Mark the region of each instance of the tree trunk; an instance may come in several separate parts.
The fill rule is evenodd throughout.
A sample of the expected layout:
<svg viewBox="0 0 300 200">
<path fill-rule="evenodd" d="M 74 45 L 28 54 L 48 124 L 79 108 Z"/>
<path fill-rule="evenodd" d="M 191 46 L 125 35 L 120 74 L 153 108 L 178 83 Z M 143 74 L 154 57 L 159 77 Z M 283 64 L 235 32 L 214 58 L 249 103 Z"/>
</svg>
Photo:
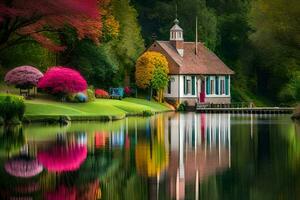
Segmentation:
<svg viewBox="0 0 300 200">
<path fill-rule="evenodd" d="M 153 89 L 154 88 L 150 87 L 150 93 L 149 100 L 150 102 L 153 95 Z"/>
</svg>

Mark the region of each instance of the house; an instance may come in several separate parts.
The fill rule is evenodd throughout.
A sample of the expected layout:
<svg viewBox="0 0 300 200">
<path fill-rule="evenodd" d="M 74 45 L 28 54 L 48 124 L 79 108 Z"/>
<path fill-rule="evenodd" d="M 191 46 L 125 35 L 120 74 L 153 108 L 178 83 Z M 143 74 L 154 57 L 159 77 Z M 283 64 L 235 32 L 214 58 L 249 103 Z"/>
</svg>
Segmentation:
<svg viewBox="0 0 300 200">
<path fill-rule="evenodd" d="M 164 93 L 165 98 L 175 102 L 187 102 L 189 106 L 192 106 L 199 102 L 203 103 L 220 104 L 225 103 L 227 104 L 231 102 L 231 95 L 230 91 L 231 81 L 231 77 L 234 73 L 231 69 L 224 64 L 221 59 L 216 56 L 212 51 L 205 47 L 203 43 L 199 42 L 187 42 L 184 41 L 183 30 L 179 25 L 177 18 L 174 22 L 174 26 L 170 30 L 170 37 L 169 41 L 156 41 L 149 47 L 147 51 L 154 51 L 162 53 L 167 58 L 169 65 L 169 83 Z"/>
</svg>

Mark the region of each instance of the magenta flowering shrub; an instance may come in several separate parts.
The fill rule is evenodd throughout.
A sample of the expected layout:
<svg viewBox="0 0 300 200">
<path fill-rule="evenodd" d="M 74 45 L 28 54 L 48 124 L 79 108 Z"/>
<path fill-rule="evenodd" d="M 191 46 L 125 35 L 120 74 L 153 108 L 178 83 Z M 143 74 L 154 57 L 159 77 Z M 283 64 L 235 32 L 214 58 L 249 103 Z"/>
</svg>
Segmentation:
<svg viewBox="0 0 300 200">
<path fill-rule="evenodd" d="M 43 76 L 43 73 L 41 72 L 37 69 L 31 66 L 19 66 L 21 67 L 17 67 L 9 71 L 6 75 L 4 80 L 5 82 L 6 83 L 10 85 L 14 85 L 18 88 L 30 88 L 37 85 L 39 81 Z"/>
<path fill-rule="evenodd" d="M 42 89 L 49 93 L 54 94 L 63 94 L 76 93 L 84 91 L 87 89 L 87 83 L 86 81 L 81 75 L 78 71 L 69 68 L 58 66 L 50 68 L 45 74 L 44 77 L 40 80 L 38 84 L 38 88 Z"/>
</svg>

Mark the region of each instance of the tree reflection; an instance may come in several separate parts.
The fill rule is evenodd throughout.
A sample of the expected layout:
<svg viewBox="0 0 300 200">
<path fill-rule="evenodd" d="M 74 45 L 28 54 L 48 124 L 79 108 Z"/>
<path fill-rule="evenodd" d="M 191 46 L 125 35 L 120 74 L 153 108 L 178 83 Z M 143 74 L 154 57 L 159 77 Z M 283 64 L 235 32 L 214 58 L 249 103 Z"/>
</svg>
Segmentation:
<svg viewBox="0 0 300 200">
<path fill-rule="evenodd" d="M 0 135 L 1 139 L 0 176 L 1 180 L 6 180 L 0 182 L 0 199 L 20 198 L 47 199 L 72 199 L 85 200 L 107 199 L 111 200 L 136 199 L 263 199 L 297 199 L 300 195 L 300 139 L 299 124 L 293 125 L 287 118 L 278 116 L 234 115 L 221 114 L 169 113 L 148 118 L 131 118 L 120 121 L 81 126 L 72 124 L 68 129 L 58 129 L 50 127 L 52 131 L 56 132 L 44 137 L 24 136 L 21 128 L 9 129 Z M 8 174 L 4 167 L 9 160 L 19 155 L 24 146 L 28 147 L 28 155 L 31 160 L 35 160 L 41 152 L 47 154 L 47 161 L 51 163 L 52 167 L 46 162 L 41 162 L 47 170 L 28 178 L 15 177 Z M 43 128 L 50 132 L 49 127 L 41 127 L 39 131 L 35 128 L 36 132 L 43 133 Z M 34 129 L 27 129 L 27 135 L 31 134 L 28 130 Z M 84 151 L 79 150 L 82 146 Z"/>
<path fill-rule="evenodd" d="M 15 151 L 17 151 L 23 146 L 25 142 L 25 138 L 21 126 L 10 126 L 6 127 L 0 127 L 0 151 L 2 151 L 8 154 L 10 154 Z"/>
<path fill-rule="evenodd" d="M 235 117 L 231 127 L 232 141 L 232 156 L 232 164 L 230 170 L 221 175 L 212 177 L 202 184 L 201 189 L 201 198 L 204 199 L 278 199 L 298 199 L 300 194 L 298 187 L 300 178 L 299 169 L 300 166 L 296 164 L 299 153 L 297 147 L 300 143 L 299 137 L 296 132 L 291 122 L 279 116 L 257 116 L 245 115 L 243 116 Z M 206 190 L 209 186 L 215 191 Z M 212 194 L 220 194 L 217 196 L 211 197 Z M 211 185 L 212 181 L 216 184 Z M 253 116 L 254 120 L 250 120 Z"/>
<path fill-rule="evenodd" d="M 139 174 L 145 177 L 153 177 L 160 176 L 163 171 L 167 168 L 169 160 L 167 151 L 164 140 L 165 133 L 164 132 L 164 124 L 163 117 L 160 115 L 155 119 L 156 129 L 154 134 L 150 133 L 148 140 L 143 139 L 139 140 L 136 146 L 135 151 L 135 156 L 137 171 Z M 145 129 L 151 132 L 150 122 Z"/>
</svg>

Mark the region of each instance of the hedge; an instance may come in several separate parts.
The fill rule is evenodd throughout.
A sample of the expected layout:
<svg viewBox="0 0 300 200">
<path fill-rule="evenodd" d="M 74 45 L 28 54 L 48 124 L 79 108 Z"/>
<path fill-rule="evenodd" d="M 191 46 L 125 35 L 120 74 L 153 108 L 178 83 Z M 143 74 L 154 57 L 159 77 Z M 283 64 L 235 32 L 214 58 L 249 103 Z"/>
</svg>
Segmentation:
<svg viewBox="0 0 300 200">
<path fill-rule="evenodd" d="M 14 123 L 20 123 L 20 122 L 22 119 L 25 111 L 25 107 L 24 98 L 21 96 L 6 94 L 0 94 L 0 118 L 2 118 L 5 124 Z"/>
</svg>

